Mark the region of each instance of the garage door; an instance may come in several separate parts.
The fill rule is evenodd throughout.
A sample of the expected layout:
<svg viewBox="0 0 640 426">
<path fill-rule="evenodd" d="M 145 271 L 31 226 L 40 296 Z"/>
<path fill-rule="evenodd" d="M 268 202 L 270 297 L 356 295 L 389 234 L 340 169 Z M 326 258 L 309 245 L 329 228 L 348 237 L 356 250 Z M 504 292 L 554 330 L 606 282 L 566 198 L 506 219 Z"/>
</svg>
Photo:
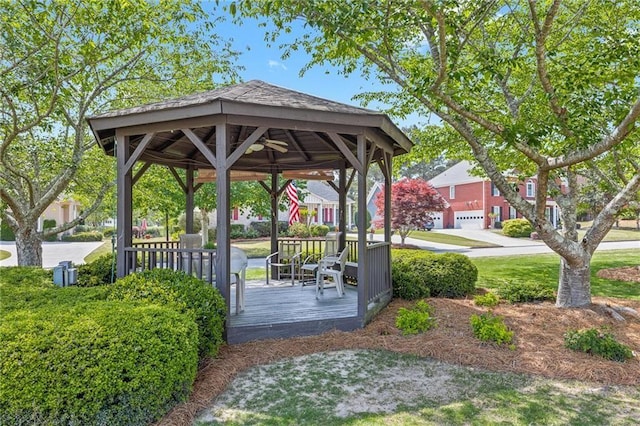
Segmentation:
<svg viewBox="0 0 640 426">
<path fill-rule="evenodd" d="M 455 212 L 455 229 L 483 229 L 484 217 L 482 210 L 476 210 L 472 211 L 467 211 Z"/>
<path fill-rule="evenodd" d="M 443 213 L 441 212 L 434 212 L 430 214 L 434 222 L 434 229 L 443 229 Z"/>
</svg>

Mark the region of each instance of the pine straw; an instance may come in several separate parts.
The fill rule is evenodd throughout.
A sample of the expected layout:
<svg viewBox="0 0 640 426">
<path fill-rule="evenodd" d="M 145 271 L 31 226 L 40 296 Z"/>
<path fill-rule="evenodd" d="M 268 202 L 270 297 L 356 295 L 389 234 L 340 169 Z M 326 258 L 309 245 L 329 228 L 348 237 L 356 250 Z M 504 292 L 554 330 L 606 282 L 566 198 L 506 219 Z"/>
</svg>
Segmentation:
<svg viewBox="0 0 640 426">
<path fill-rule="evenodd" d="M 402 336 L 394 324 L 399 307 L 411 307 L 414 303 L 396 299 L 364 329 L 353 332 L 331 332 L 318 336 L 262 341 L 222 347 L 218 358 L 208 361 L 201 367 L 189 401 L 175 408 L 158 423 L 162 425 L 190 425 L 198 412 L 209 406 L 215 397 L 221 393 L 239 372 L 256 365 L 272 363 L 284 358 L 344 349 L 381 349 L 427 357 L 450 363 L 475 367 L 489 370 L 522 373 L 558 379 L 575 379 L 611 385 L 637 385 L 640 381 L 640 359 L 636 357 L 624 363 L 609 361 L 564 348 L 563 334 L 570 329 L 608 326 L 617 339 L 636 351 L 640 350 L 640 321 L 625 314 L 626 322 L 615 321 L 604 312 L 602 305 L 611 304 L 640 309 L 640 301 L 606 298 L 594 298 L 591 309 L 558 309 L 551 303 L 513 305 L 501 304 L 492 310 L 495 314 L 503 316 L 507 325 L 514 331 L 515 350 L 479 341 L 473 336 L 469 322 L 470 315 L 486 312 L 485 308 L 475 306 L 472 300 L 432 299 L 427 300 L 434 308 L 438 326 L 424 334 L 410 337 Z"/>
</svg>

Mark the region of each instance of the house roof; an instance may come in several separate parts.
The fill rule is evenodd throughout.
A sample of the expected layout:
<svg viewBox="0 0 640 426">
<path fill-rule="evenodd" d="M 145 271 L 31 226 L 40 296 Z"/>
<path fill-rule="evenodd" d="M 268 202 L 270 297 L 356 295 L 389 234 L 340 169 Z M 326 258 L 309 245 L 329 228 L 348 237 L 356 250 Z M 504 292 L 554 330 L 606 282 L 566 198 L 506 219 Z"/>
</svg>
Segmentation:
<svg viewBox="0 0 640 426">
<path fill-rule="evenodd" d="M 464 160 L 457 163 L 431 179 L 429 181 L 435 188 L 439 188 L 447 186 L 466 184 L 470 183 L 481 182 L 488 179 L 485 178 L 471 175 L 470 172 L 474 166 L 468 161 Z"/>
<path fill-rule="evenodd" d="M 307 192 L 325 201 L 335 203 L 339 203 L 339 197 L 337 192 L 327 183 L 323 181 L 307 181 Z M 347 204 L 355 202 L 351 199 L 347 198 Z"/>
<path fill-rule="evenodd" d="M 384 159 L 384 153 L 395 155 L 409 152 L 413 144 L 384 113 L 336 102 L 269 84 L 262 81 L 253 81 L 136 107 L 107 112 L 87 119 L 97 141 L 107 154 L 114 155 L 116 133 L 129 138 L 132 151 L 145 142 L 144 150 L 137 160 L 176 167 L 202 169 L 212 168 L 211 155 L 206 155 L 193 144 L 193 134 L 215 154 L 216 132 L 220 125 L 226 125 L 227 153 L 233 153 L 246 140 L 254 136 L 257 144 L 269 139 L 286 143 L 286 153 L 266 145 L 263 149 L 245 153 L 246 147 L 234 158 L 232 169 L 269 173 L 290 170 L 337 169 L 346 164 L 350 167 L 357 163 L 357 136 L 364 135 L 369 149 L 378 147 L 371 160 Z"/>
</svg>

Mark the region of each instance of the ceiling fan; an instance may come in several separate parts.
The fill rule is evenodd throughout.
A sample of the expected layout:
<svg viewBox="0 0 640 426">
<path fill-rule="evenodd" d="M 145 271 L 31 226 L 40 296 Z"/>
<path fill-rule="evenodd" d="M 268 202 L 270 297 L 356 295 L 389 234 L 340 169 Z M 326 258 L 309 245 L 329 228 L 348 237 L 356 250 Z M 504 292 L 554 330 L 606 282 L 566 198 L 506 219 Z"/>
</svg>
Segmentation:
<svg viewBox="0 0 640 426">
<path fill-rule="evenodd" d="M 263 150 L 265 146 L 281 153 L 285 153 L 289 151 L 287 147 L 288 145 L 286 142 L 262 137 L 255 143 L 249 146 L 249 147 L 244 154 L 249 154 L 255 152 Z"/>
</svg>

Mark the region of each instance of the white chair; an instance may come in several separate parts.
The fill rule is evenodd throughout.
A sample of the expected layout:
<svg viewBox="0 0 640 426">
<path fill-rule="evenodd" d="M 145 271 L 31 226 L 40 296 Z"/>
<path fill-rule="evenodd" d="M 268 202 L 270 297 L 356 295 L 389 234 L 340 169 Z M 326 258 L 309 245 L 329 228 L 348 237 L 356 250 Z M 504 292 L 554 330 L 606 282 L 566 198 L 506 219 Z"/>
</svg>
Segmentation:
<svg viewBox="0 0 640 426">
<path fill-rule="evenodd" d="M 248 259 L 244 251 L 235 247 L 231 247 L 230 258 L 230 273 L 233 279 L 235 277 L 236 291 L 236 315 L 244 310 L 245 276 L 246 269 L 248 264 Z"/>
<path fill-rule="evenodd" d="M 295 285 L 295 276 L 301 253 L 301 243 L 299 242 L 281 241 L 277 252 L 270 254 L 266 259 L 266 285 L 269 285 L 269 276 L 273 267 L 276 271 L 276 276 L 279 281 L 281 278 L 281 274 L 280 270 L 283 268 L 288 269 L 291 279 L 291 284 Z"/>
<path fill-rule="evenodd" d="M 324 283 L 325 277 L 332 278 L 335 283 L 339 298 L 344 296 L 344 283 L 343 276 L 348 254 L 348 248 L 346 247 L 336 256 L 328 256 L 323 258 L 318 262 L 318 266 L 316 280 L 316 299 L 318 299 L 320 294 L 324 294 Z"/>
<path fill-rule="evenodd" d="M 300 267 L 300 280 L 302 287 L 309 284 L 313 285 L 316 281 L 316 275 L 318 267 L 318 260 L 323 257 L 332 256 L 337 256 L 338 254 L 339 240 L 342 233 L 340 232 L 328 232 L 325 237 L 324 246 L 320 253 L 312 253 L 305 258 Z"/>
</svg>

